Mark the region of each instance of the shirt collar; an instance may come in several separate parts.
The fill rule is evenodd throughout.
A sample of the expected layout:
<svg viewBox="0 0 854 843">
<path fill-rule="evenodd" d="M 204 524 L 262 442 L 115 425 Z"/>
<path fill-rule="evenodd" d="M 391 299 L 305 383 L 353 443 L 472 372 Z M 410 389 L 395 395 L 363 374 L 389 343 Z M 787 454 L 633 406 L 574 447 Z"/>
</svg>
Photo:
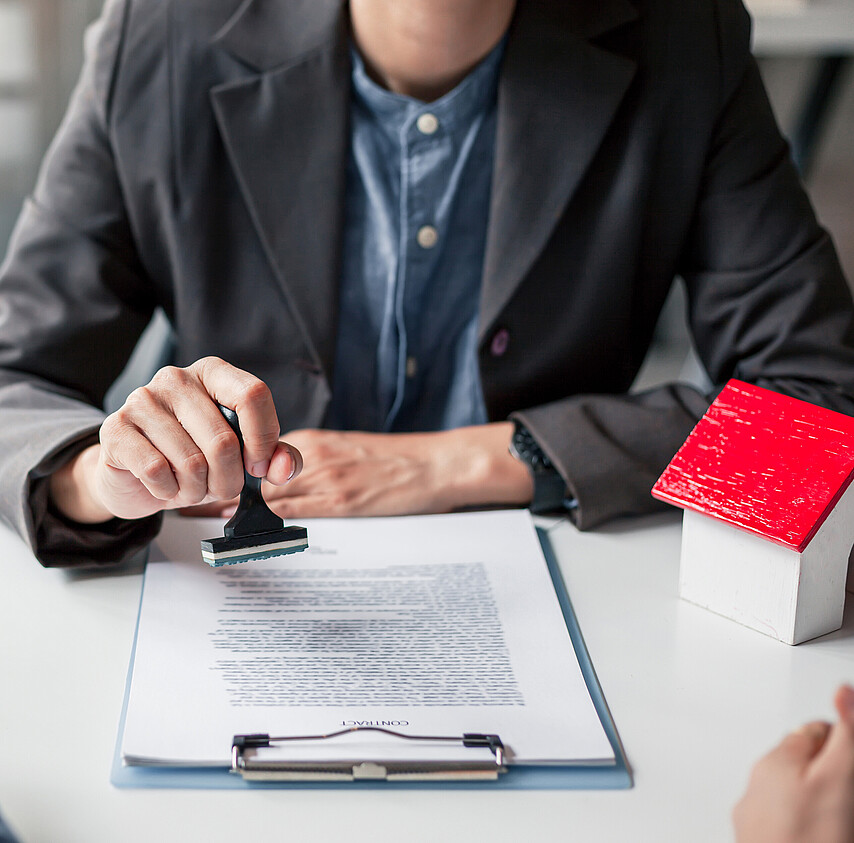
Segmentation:
<svg viewBox="0 0 854 843">
<path fill-rule="evenodd" d="M 498 73 L 506 42 L 506 35 L 481 62 L 454 88 L 437 100 L 427 103 L 412 97 L 388 91 L 370 78 L 358 50 L 351 44 L 353 94 L 358 102 L 387 129 L 403 133 L 424 113 L 434 114 L 446 131 L 453 131 L 456 127 L 469 125 L 475 117 L 484 112 L 494 100 L 498 77 Z"/>
</svg>

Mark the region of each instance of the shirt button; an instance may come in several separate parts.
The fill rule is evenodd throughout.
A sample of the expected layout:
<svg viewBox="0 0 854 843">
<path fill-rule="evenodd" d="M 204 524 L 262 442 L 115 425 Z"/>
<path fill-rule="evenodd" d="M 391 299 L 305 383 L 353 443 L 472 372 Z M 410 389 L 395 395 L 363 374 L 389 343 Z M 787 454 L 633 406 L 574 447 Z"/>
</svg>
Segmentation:
<svg viewBox="0 0 854 843">
<path fill-rule="evenodd" d="M 416 237 L 418 243 L 422 248 L 427 249 L 433 248 L 436 244 L 438 240 L 438 232 L 434 226 L 426 225 L 419 228 Z"/>
<path fill-rule="evenodd" d="M 406 377 L 410 379 L 414 378 L 417 372 L 417 359 L 413 356 L 409 356 L 406 360 L 406 365 L 405 369 Z"/>
<path fill-rule="evenodd" d="M 499 357 L 505 354 L 509 345 L 510 334 L 508 328 L 500 328 L 493 336 L 490 346 L 490 351 L 493 357 Z"/>
<path fill-rule="evenodd" d="M 436 132 L 439 126 L 439 122 L 436 116 L 431 113 L 424 113 L 419 116 L 416 122 L 416 126 L 421 133 L 427 135 L 431 135 Z"/>
</svg>

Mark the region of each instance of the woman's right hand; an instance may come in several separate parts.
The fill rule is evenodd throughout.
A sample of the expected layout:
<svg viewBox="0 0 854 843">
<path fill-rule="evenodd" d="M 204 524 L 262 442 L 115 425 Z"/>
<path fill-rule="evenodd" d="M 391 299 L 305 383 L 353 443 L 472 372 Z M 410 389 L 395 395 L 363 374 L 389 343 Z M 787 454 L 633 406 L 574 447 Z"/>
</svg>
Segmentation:
<svg viewBox="0 0 854 843">
<path fill-rule="evenodd" d="M 98 523 L 117 517 L 136 520 L 162 510 L 232 499 L 243 487 L 243 469 L 276 485 L 284 485 L 301 470 L 302 461 L 298 451 L 279 439 L 280 428 L 270 390 L 261 380 L 215 357 L 207 357 L 185 368 L 169 367 L 159 370 L 148 384 L 132 392 L 123 406 L 102 423 L 99 442 L 79 454 L 50 478 L 50 493 L 54 506 L 67 517 L 79 523 Z M 219 411 L 218 403 L 237 412 L 244 442 L 242 461 L 238 439 Z"/>
</svg>

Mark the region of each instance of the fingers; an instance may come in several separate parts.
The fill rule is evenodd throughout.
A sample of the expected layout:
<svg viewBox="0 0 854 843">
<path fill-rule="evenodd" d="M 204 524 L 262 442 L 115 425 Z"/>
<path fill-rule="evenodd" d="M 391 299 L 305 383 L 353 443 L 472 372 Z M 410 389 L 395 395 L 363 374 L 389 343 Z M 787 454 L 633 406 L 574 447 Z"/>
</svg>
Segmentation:
<svg viewBox="0 0 854 843">
<path fill-rule="evenodd" d="M 804 784 L 814 759 L 826 741 L 830 728 L 829 723 L 817 722 L 808 723 L 786 736 L 781 742 L 754 765 L 745 794 L 734 808 L 733 819 L 738 843 L 755 843 L 768 840 L 806 840 L 810 838 L 792 837 L 791 830 L 804 824 L 808 818 L 800 816 L 804 805 L 809 803 L 803 797 Z"/>
<path fill-rule="evenodd" d="M 832 725 L 823 721 L 817 721 L 804 724 L 784 739 L 781 748 L 794 758 L 806 757 L 811 760 L 820 752 L 830 752 L 841 745 L 847 746 L 846 752 L 851 755 L 852 767 L 854 769 L 854 687 L 841 685 L 834 696 L 834 704 L 839 716 L 839 723 Z"/>
<path fill-rule="evenodd" d="M 104 422 L 101 431 L 102 454 L 107 467 L 130 473 L 135 478 L 139 480 L 153 498 L 164 501 L 168 500 L 178 494 L 179 484 L 169 460 L 132 420 L 132 414 L 119 412 Z M 136 406 L 140 406 L 146 403 L 143 396 L 133 396 L 128 400 Z"/>
<path fill-rule="evenodd" d="M 819 721 L 806 723 L 785 737 L 781 743 L 757 764 L 757 770 L 767 767 L 777 769 L 787 768 L 799 772 L 832 768 L 839 774 L 847 772 L 854 777 L 854 687 L 843 685 L 837 691 L 834 701 L 840 720 L 835 724 Z"/>
<path fill-rule="evenodd" d="M 216 358 L 206 358 L 193 364 L 190 368 L 197 376 L 207 392 L 216 402 L 234 410 L 238 417 L 244 444 L 244 462 L 247 471 L 257 477 L 264 477 L 268 472 L 269 464 L 278 444 L 280 429 L 271 392 L 261 380 Z"/>
<path fill-rule="evenodd" d="M 842 685 L 836 693 L 834 701 L 840 720 L 833 725 L 818 721 L 805 724 L 785 738 L 777 748 L 764 759 L 770 766 L 787 767 L 818 781 L 827 777 L 839 779 L 844 778 L 854 781 L 854 688 Z"/>
<path fill-rule="evenodd" d="M 271 498 L 268 503 L 273 512 L 285 519 L 294 519 L 334 517 L 357 517 L 372 514 L 364 511 L 364 507 L 360 506 L 358 500 L 355 505 L 356 496 L 336 492 L 304 495 Z"/>
<path fill-rule="evenodd" d="M 839 721 L 830 729 L 821 751 L 815 762 L 815 771 L 817 775 L 825 774 L 854 780 L 854 689 L 849 686 L 841 686 L 836 693 L 834 703 L 839 715 Z"/>
<path fill-rule="evenodd" d="M 153 384 L 134 391 L 120 410 L 104 422 L 101 433 L 105 461 L 109 466 L 127 471 L 139 480 L 153 498 L 176 505 L 189 505 L 199 503 L 209 497 L 217 498 L 230 497 L 238 493 L 242 485 L 243 473 L 238 440 L 209 398 L 200 399 L 198 393 L 169 394 Z"/>
<path fill-rule="evenodd" d="M 253 376 L 215 358 L 206 358 L 185 369 L 169 366 L 159 371 L 148 385 L 132 392 L 124 406 L 105 421 L 100 432 L 105 472 L 126 473 L 153 499 L 171 508 L 233 498 L 242 489 L 244 468 L 255 476 L 265 476 L 274 465 L 272 482 L 284 483 L 301 468 L 301 458 L 297 450 L 278 440 L 279 427 L 272 396 L 265 384 Z M 127 517 L 127 506 L 148 514 L 151 509 L 148 501 L 128 503 L 130 482 L 122 484 L 113 475 L 105 486 L 115 498 L 124 496 L 122 513 Z M 244 456 L 241 460 L 239 441 L 219 411 L 218 403 L 236 410 L 244 441 Z"/>
<path fill-rule="evenodd" d="M 782 777 L 789 778 L 799 778 L 823 747 L 831 728 L 829 723 L 816 721 L 804 725 L 787 735 L 778 745 L 759 760 L 754 766 L 751 777 L 752 781 L 759 782 Z"/>
<path fill-rule="evenodd" d="M 436 492 L 438 475 L 433 469 L 430 453 L 441 443 L 436 434 L 380 434 L 302 429 L 287 432 L 288 443 L 299 448 L 306 457 L 306 470 L 299 478 L 276 490 L 269 489 L 268 505 L 281 517 L 292 518 L 398 515 L 447 510 Z M 283 479 L 281 474 L 273 475 L 273 466 L 267 478 L 271 482 Z"/>
<path fill-rule="evenodd" d="M 847 685 L 842 685 L 837 691 L 834 698 L 834 704 L 839 715 L 840 721 L 847 724 L 854 730 L 854 687 Z"/>
<path fill-rule="evenodd" d="M 854 713 L 854 689 L 844 686 L 837 691 L 835 702 L 840 719 L 834 726 L 823 722 L 808 723 L 793 732 L 754 766 L 746 792 L 735 808 L 733 814 L 737 840 L 741 843 L 770 840 L 789 841 L 848 841 L 854 839 Z"/>
<path fill-rule="evenodd" d="M 185 517 L 202 518 L 215 518 L 230 517 L 236 510 L 238 499 L 234 498 L 232 499 L 184 507 L 177 510 L 178 514 Z"/>
<path fill-rule="evenodd" d="M 780 746 L 793 762 L 805 764 L 814 758 L 825 744 L 831 729 L 831 725 L 823 721 L 815 721 L 804 724 L 785 738 Z"/>
</svg>

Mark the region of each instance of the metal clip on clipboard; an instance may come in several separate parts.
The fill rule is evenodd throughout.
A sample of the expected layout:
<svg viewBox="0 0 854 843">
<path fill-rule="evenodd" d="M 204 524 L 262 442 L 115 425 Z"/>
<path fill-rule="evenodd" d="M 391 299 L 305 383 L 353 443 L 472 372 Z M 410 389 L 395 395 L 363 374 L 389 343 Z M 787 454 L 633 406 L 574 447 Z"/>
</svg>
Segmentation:
<svg viewBox="0 0 854 843">
<path fill-rule="evenodd" d="M 266 734 L 235 735 L 233 739 L 231 772 L 240 774 L 245 780 L 260 781 L 344 781 L 377 780 L 399 781 L 497 779 L 499 774 L 506 772 L 504 746 L 499 736 L 494 734 L 467 733 L 457 737 L 410 735 L 375 726 L 353 726 L 331 733 L 318 735 L 272 737 Z M 284 742 L 317 741 L 331 739 L 354 732 L 379 732 L 402 740 L 451 743 L 470 748 L 486 748 L 492 752 L 492 760 L 436 762 L 432 761 L 361 761 L 352 759 L 330 762 L 263 760 L 246 755 L 250 752 Z"/>
</svg>

